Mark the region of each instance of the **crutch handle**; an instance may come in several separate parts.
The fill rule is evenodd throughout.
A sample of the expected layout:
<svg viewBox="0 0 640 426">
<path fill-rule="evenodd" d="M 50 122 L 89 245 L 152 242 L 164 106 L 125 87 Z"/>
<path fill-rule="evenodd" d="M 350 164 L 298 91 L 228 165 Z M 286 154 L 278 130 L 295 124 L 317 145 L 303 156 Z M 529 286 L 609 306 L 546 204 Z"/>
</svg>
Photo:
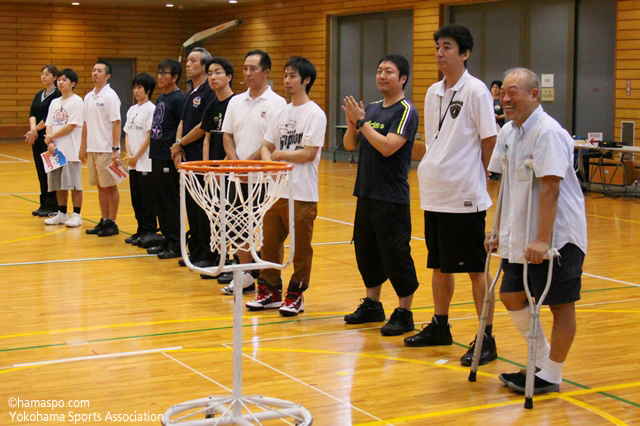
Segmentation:
<svg viewBox="0 0 640 426">
<path fill-rule="evenodd" d="M 545 254 L 544 259 L 552 261 L 551 260 L 555 257 L 559 257 L 560 255 L 558 250 L 554 248 L 552 248 Z"/>
<path fill-rule="evenodd" d="M 532 158 L 527 158 L 524 163 L 526 167 L 531 168 L 533 168 L 534 163 Z"/>
</svg>

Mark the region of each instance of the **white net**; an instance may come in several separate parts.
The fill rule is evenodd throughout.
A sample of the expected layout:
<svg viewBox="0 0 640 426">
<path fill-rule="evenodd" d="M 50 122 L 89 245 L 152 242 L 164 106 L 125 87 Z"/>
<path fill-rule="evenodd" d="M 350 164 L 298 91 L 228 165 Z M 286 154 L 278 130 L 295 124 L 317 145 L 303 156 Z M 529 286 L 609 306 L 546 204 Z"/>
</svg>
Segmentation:
<svg viewBox="0 0 640 426">
<path fill-rule="evenodd" d="M 222 254 L 232 255 L 242 248 L 254 247 L 257 252 L 263 245 L 263 222 L 265 214 L 281 196 L 287 186 L 290 169 L 268 170 L 257 167 L 250 171 L 246 171 L 246 164 L 241 163 L 233 164 L 222 161 L 218 161 L 214 163 L 225 163 L 223 168 L 206 171 L 180 170 L 185 178 L 185 186 L 194 200 L 207 214 L 211 227 L 210 247 L 212 251 L 217 251 Z M 238 165 L 238 171 L 231 170 Z"/>
</svg>

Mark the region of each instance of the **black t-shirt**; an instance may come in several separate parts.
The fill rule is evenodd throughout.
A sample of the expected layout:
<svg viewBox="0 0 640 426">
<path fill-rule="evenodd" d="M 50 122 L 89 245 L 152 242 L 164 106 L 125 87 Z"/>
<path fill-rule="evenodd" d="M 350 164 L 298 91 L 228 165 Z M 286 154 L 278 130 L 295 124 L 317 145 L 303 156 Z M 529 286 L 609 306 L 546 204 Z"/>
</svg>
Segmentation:
<svg viewBox="0 0 640 426">
<path fill-rule="evenodd" d="M 154 114 L 150 137 L 150 158 L 153 160 L 171 160 L 170 148 L 175 142 L 177 130 L 181 119 L 181 115 L 184 108 L 185 96 L 180 90 L 177 89 L 169 94 L 162 94 L 158 97 Z"/>
<path fill-rule="evenodd" d="M 368 105 L 365 110 L 366 114 L 365 119 L 377 132 L 383 135 L 394 133 L 404 136 L 408 139 L 395 153 L 387 157 L 383 155 L 369 143 L 361 132 L 360 137 L 360 149 L 357 176 L 354 192 L 354 196 L 401 204 L 410 204 L 408 173 L 412 157 L 412 152 L 419 121 L 417 109 L 406 99 L 402 99 L 393 105 L 385 108 L 382 101 L 375 102 Z"/>
<path fill-rule="evenodd" d="M 56 87 L 52 93 L 43 100 L 42 101 L 42 96 L 46 89 L 41 91 L 36 94 L 31 105 L 30 112 L 30 117 L 34 117 L 36 121 L 36 125 L 42 121 L 46 121 L 50 104 L 52 100 L 61 97 L 61 93 L 57 87 Z M 38 139 L 43 141 L 46 133 L 46 127 L 38 131 Z"/>
<path fill-rule="evenodd" d="M 494 99 L 493 101 L 495 114 L 499 115 L 503 115 L 504 111 L 500 101 L 500 99 Z M 504 117 L 500 119 L 496 119 L 496 121 L 500 128 L 504 126 L 505 122 L 505 121 Z"/>
<path fill-rule="evenodd" d="M 183 126 L 182 131 L 182 136 L 185 136 L 203 120 L 203 114 L 206 107 L 212 100 L 216 98 L 215 92 L 211 88 L 207 80 L 187 96 L 182 115 Z M 184 146 L 185 156 L 187 161 L 195 161 L 202 160 L 202 149 L 204 136 Z"/>
<path fill-rule="evenodd" d="M 209 160 L 223 160 L 226 155 L 223 144 L 223 135 L 221 131 L 223 121 L 226 110 L 230 100 L 236 94 L 233 94 L 226 99 L 222 101 L 216 98 L 205 108 L 203 115 L 201 129 L 206 132 L 210 132 L 209 155 Z"/>
</svg>

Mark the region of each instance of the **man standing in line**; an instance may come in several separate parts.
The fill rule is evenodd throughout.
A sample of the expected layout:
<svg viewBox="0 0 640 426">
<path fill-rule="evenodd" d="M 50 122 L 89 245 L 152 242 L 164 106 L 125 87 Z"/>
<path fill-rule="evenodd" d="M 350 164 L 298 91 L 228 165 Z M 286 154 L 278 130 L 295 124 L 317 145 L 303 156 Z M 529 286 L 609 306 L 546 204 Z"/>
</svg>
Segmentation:
<svg viewBox="0 0 640 426">
<path fill-rule="evenodd" d="M 436 313 L 431 322 L 419 334 L 405 338 L 406 347 L 451 345 L 453 341 L 448 320 L 449 307 L 454 293 L 454 273 L 468 273 L 471 280 L 473 296 L 478 317 L 482 310 L 485 288 L 484 270 L 486 255 L 484 244 L 486 211 L 492 204 L 486 189 L 487 168 L 497 135 L 492 97 L 484 83 L 470 75 L 465 67 L 473 46 L 473 37 L 467 28 L 454 24 L 440 29 L 434 34 L 437 67 L 444 75 L 444 79 L 429 87 L 425 99 L 425 154 L 418 168 L 421 207 L 424 211 L 425 238 L 428 251 L 427 268 L 432 269 L 432 288 Z M 483 365 L 497 358 L 495 340 L 492 334 L 493 311 L 494 305 L 492 301 L 485 331 L 485 335 L 479 363 Z M 471 365 L 475 339 L 461 359 L 461 365 Z"/>
<path fill-rule="evenodd" d="M 281 294 L 282 284 L 281 269 L 262 269 L 258 283 L 258 291 L 255 300 L 246 304 L 247 308 L 252 311 L 277 308 L 282 316 L 295 316 L 304 311 L 303 293 L 309 286 L 313 254 L 312 241 L 314 221 L 317 215 L 318 189 L 318 169 L 326 128 L 326 114 L 315 102 L 311 101 L 308 94 L 316 78 L 316 68 L 307 58 L 293 57 L 286 63 L 284 73 L 284 83 L 287 94 L 291 96 L 291 103 L 277 111 L 272 118 L 268 130 L 265 135 L 262 151 L 262 159 L 266 161 L 286 161 L 294 164 L 294 168 L 290 177 L 293 181 L 295 237 L 294 269 L 283 301 Z M 289 207 L 288 194 L 284 194 L 267 212 L 264 219 L 264 242 L 261 255 L 266 262 L 282 263 L 284 255 L 284 244 L 289 232 Z"/>
<path fill-rule="evenodd" d="M 408 176 L 414 142 L 419 120 L 417 110 L 404 96 L 404 88 L 409 78 L 410 68 L 408 60 L 402 56 L 393 54 L 383 57 L 378 64 L 376 84 L 384 100 L 371 103 L 366 107 L 351 96 L 346 97 L 342 109 L 346 112 L 347 130 L 343 139 L 346 150 L 353 150 L 359 140 L 360 152 L 354 194 L 357 198 L 353 237 L 358 267 L 366 288 L 366 296 L 356 311 L 343 317 L 347 324 L 358 324 L 385 321 L 385 314 L 380 298 L 382 285 L 389 278 L 399 300 L 399 306 L 395 309 L 387 323 L 381 329 L 381 334 L 387 336 L 399 335 L 414 330 L 413 314 L 410 310 L 414 294 L 419 285 L 410 247 L 411 230 L 410 203 Z"/>
<path fill-rule="evenodd" d="M 107 62 L 99 61 L 93 66 L 92 77 L 95 88 L 84 97 L 84 125 L 82 129 L 82 143 L 79 155 L 81 161 L 87 164 L 88 172 L 88 184 L 98 186 L 101 219 L 97 226 L 86 230 L 86 234 L 96 234 L 100 237 L 117 235 L 119 231 L 116 221 L 120 198 L 116 180 L 109 172 L 107 167 L 119 158 L 121 131 L 120 100 L 115 92 L 108 83 L 111 73 L 111 67 Z"/>
<path fill-rule="evenodd" d="M 275 111 L 286 105 L 285 99 L 278 95 L 266 84 L 271 68 L 271 60 L 268 54 L 261 50 L 252 50 L 246 54 L 243 67 L 244 81 L 249 90 L 232 98 L 227 109 L 222 128 L 224 149 L 229 160 L 261 160 L 262 143 L 270 121 Z M 255 287 L 253 277 L 250 272 L 244 271 L 241 284 L 244 291 L 252 291 Z M 252 258 L 247 246 L 246 250 L 241 250 L 237 252 L 240 263 L 252 263 Z M 234 281 L 221 290 L 226 294 L 233 294 Z M 245 188 L 247 184 L 242 184 Z"/>
</svg>

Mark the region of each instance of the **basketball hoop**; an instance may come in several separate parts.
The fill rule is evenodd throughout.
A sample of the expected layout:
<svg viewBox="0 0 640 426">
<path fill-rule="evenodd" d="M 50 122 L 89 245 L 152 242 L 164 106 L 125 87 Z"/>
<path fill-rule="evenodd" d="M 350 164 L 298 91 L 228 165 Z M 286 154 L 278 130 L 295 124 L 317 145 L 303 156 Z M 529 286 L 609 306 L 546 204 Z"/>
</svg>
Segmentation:
<svg viewBox="0 0 640 426">
<path fill-rule="evenodd" d="M 186 265 L 191 269 L 207 275 L 214 275 L 233 270 L 234 283 L 239 283 L 242 271 L 269 268 L 284 269 L 292 261 L 295 249 L 294 210 L 293 185 L 289 175 L 293 168 L 291 164 L 278 162 L 226 160 L 222 161 L 199 161 L 180 164 L 180 212 L 181 252 Z M 241 285 L 234 285 L 233 388 L 232 395 L 220 396 L 211 396 L 174 405 L 163 414 L 162 426 L 207 426 L 235 424 L 240 425 L 262 425 L 261 421 L 275 419 L 289 420 L 298 425 L 311 425 L 313 420 L 310 412 L 301 405 L 279 399 L 260 396 L 242 396 L 242 316 L 243 302 Z M 285 192 L 286 188 L 288 193 L 290 250 L 287 262 L 283 264 L 264 261 L 257 254 L 263 243 L 263 219 L 269 209 Z M 220 255 L 220 265 L 207 268 L 195 267 L 188 258 L 186 244 L 186 190 L 205 212 L 211 225 L 210 247 L 212 251 L 218 251 Z M 249 250 L 255 262 L 248 264 L 225 265 L 225 259 L 240 249 Z"/>
</svg>

